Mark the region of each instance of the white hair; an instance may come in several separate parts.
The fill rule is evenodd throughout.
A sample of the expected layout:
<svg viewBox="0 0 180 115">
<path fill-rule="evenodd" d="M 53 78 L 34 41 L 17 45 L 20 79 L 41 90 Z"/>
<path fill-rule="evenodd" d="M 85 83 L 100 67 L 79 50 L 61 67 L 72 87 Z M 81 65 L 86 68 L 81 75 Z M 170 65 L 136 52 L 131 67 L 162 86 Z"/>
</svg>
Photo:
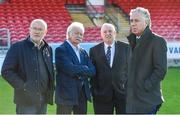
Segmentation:
<svg viewBox="0 0 180 115">
<path fill-rule="evenodd" d="M 66 33 L 66 39 L 68 39 L 69 35 L 69 31 L 70 33 L 73 29 L 78 28 L 82 30 L 83 33 L 83 35 L 85 30 L 83 24 L 79 22 L 72 22 L 68 27 Z"/>
<path fill-rule="evenodd" d="M 102 31 L 102 29 L 106 26 L 111 27 L 113 30 L 114 31 L 116 32 L 115 26 L 113 24 L 109 23 L 104 23 L 101 28 L 101 33 Z"/>
<path fill-rule="evenodd" d="M 138 7 L 134 9 L 131 9 L 130 14 L 131 17 L 132 13 L 138 13 L 144 18 L 147 25 L 151 28 L 151 20 L 149 10 L 142 7 Z"/>
<path fill-rule="evenodd" d="M 31 22 L 30 27 L 32 27 L 34 23 L 39 22 L 43 24 L 45 28 L 46 31 L 47 29 L 47 23 L 42 19 L 35 19 Z"/>
</svg>

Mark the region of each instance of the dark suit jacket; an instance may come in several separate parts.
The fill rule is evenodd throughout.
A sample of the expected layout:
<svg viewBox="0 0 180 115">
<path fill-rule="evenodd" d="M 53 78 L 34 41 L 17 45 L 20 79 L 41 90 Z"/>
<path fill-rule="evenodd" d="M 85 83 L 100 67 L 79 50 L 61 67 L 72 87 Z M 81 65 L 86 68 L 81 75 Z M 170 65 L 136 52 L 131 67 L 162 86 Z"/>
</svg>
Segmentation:
<svg viewBox="0 0 180 115">
<path fill-rule="evenodd" d="M 112 100 L 113 96 L 113 92 L 117 98 L 125 98 L 125 90 L 127 79 L 127 70 L 128 56 L 129 48 L 128 44 L 126 44 L 122 42 L 117 41 L 116 43 L 115 41 L 115 52 L 113 64 L 111 69 L 106 59 L 104 48 L 104 44 L 103 42 L 97 45 L 90 49 L 90 58 L 91 58 L 94 65 L 95 65 L 96 71 L 96 76 L 91 79 L 91 83 L 92 87 L 91 88 L 94 100 L 102 101 L 104 102 L 108 102 Z"/>
<path fill-rule="evenodd" d="M 167 55 L 166 53 L 167 49 L 165 40 L 161 37 L 151 32 L 151 30 L 147 27 L 144 32 L 140 39 L 140 40 L 139 44 L 136 44 L 136 36 L 132 33 L 128 38 L 131 45 L 132 51 L 132 52 L 129 69 L 128 81 L 127 94 L 127 103 L 126 110 L 127 108 L 127 113 L 146 113 L 151 111 L 153 106 L 160 104 L 163 102 L 162 91 L 161 93 L 160 83 L 163 79 L 165 76 L 167 69 Z"/>
<path fill-rule="evenodd" d="M 85 93 L 88 100 L 90 100 L 91 96 L 90 94 L 89 83 L 88 78 L 94 76 L 95 74 L 95 68 L 92 63 L 88 55 L 84 49 L 80 49 L 80 53 L 81 63 L 79 63 L 78 59 L 74 51 L 70 45 L 66 40 L 62 45 L 55 49 L 55 60 L 57 72 L 56 79 L 56 99 L 56 104 L 75 105 L 79 104 L 78 103 L 79 93 L 82 83 L 83 82 L 85 89 Z"/>
<path fill-rule="evenodd" d="M 14 88 L 14 102 L 17 104 L 36 104 L 40 103 L 40 99 L 39 90 L 37 86 L 41 84 L 40 83 L 35 81 L 39 81 L 38 77 L 40 77 L 38 72 L 39 67 L 38 66 L 37 48 L 35 48 L 33 43 L 29 40 L 29 36 L 27 39 L 23 40 L 12 45 L 8 51 L 2 67 L 2 71 L 1 71 L 3 78 L 7 80 L 10 85 Z M 45 93 L 46 98 L 45 101 L 50 104 L 53 104 L 54 83 L 54 70 L 52 60 L 52 49 L 44 40 L 45 44 L 42 48 L 42 52 L 44 61 L 47 68 L 49 80 L 48 83 L 48 89 L 46 95 Z M 25 86 L 26 83 L 26 88 Z"/>
</svg>

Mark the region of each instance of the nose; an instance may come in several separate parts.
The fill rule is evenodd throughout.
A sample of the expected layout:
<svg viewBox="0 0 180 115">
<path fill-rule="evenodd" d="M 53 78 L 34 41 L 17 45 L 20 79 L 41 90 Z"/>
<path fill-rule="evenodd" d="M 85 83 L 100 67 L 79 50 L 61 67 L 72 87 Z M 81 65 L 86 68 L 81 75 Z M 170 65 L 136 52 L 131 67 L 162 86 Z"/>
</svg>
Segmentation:
<svg viewBox="0 0 180 115">
<path fill-rule="evenodd" d="M 133 26 L 134 24 L 133 20 L 132 22 L 131 20 L 130 25 Z"/>
<path fill-rule="evenodd" d="M 131 20 L 130 23 L 131 26 L 134 26 L 136 24 L 134 20 Z"/>
</svg>

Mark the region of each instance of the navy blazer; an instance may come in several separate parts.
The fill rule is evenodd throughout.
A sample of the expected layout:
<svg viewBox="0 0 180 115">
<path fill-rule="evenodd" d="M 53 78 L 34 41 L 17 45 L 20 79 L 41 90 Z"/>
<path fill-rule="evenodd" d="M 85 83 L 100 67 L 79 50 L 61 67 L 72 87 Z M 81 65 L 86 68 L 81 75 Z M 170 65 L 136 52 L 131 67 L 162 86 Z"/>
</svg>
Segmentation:
<svg viewBox="0 0 180 115">
<path fill-rule="evenodd" d="M 94 76 L 95 74 L 95 68 L 92 63 L 87 53 L 84 49 L 80 49 L 80 53 L 81 63 L 79 61 L 74 51 L 70 45 L 66 40 L 64 43 L 57 48 L 56 47 L 55 54 L 55 61 L 57 73 L 56 78 L 56 95 L 55 100 L 56 104 L 76 105 L 78 104 L 79 92 L 80 88 L 82 87 L 82 83 L 84 84 L 86 97 L 87 97 L 87 100 L 91 101 L 91 96 L 89 86 L 89 82 L 88 78 Z"/>
</svg>

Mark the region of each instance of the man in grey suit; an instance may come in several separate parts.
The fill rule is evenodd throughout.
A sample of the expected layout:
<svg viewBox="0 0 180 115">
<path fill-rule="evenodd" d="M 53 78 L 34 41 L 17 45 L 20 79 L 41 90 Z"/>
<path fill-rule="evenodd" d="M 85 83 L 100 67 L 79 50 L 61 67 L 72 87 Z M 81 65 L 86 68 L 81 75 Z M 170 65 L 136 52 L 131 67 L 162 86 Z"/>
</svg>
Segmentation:
<svg viewBox="0 0 180 115">
<path fill-rule="evenodd" d="M 162 94 L 161 86 L 161 82 L 164 78 L 167 70 L 167 53 L 166 55 L 167 49 L 166 42 L 163 38 L 156 34 L 152 32 L 150 28 L 151 26 L 151 22 L 150 15 L 148 10 L 141 7 L 137 7 L 136 9 L 132 9 L 130 12 L 130 20 L 131 32 L 132 32 L 128 37 L 128 39 L 132 49 L 132 54 L 130 58 L 130 62 L 128 78 L 127 89 L 127 97 L 126 112 L 129 113 L 135 113 L 152 114 L 156 114 L 161 105 L 164 100 Z"/>
<path fill-rule="evenodd" d="M 129 58 L 128 53 L 130 49 L 128 44 L 119 41 L 115 41 L 116 33 L 116 31 L 114 25 L 107 23 L 106 23 L 102 25 L 101 30 L 101 35 L 103 40 L 104 41 L 90 49 L 90 57 L 96 69 L 96 76 L 91 78 L 91 89 L 93 98 L 93 102 L 94 110 L 95 114 L 113 114 L 115 108 L 117 114 L 121 114 L 125 113 L 125 105 L 126 107 L 125 100 L 126 98 L 125 93 L 127 78 L 127 74 L 128 56 Z"/>
</svg>

